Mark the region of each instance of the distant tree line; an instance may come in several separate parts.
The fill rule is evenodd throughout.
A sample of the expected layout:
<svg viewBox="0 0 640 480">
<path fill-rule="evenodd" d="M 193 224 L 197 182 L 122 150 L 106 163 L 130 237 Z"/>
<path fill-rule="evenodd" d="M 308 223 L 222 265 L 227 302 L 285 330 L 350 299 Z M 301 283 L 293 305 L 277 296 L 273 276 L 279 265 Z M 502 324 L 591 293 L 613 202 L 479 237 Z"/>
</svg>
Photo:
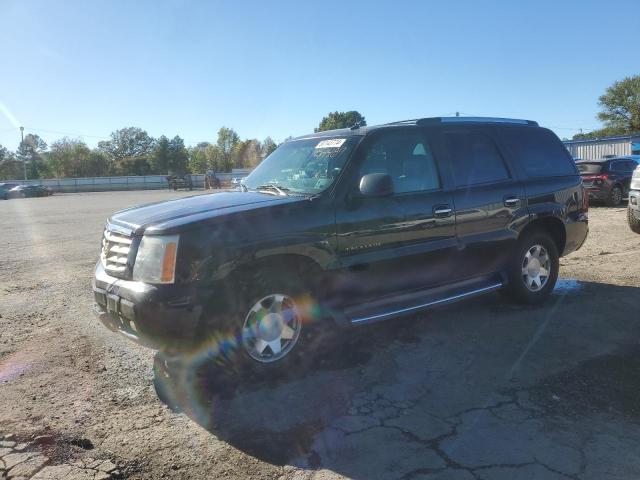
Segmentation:
<svg viewBox="0 0 640 480">
<path fill-rule="evenodd" d="M 25 165 L 28 179 L 49 178 L 72 178 L 102 176 L 203 173 L 209 170 L 228 172 L 235 168 L 253 168 L 278 146 L 269 136 L 262 141 L 255 139 L 242 140 L 233 129 L 225 127 L 220 129 L 216 143 L 203 142 L 188 148 L 180 136 L 169 138 L 163 135 L 156 139 L 140 128 L 128 127 L 111 132 L 109 140 L 99 142 L 96 148 L 91 148 L 82 140 L 65 137 L 47 145 L 43 139 L 32 133 L 27 134 L 14 153 L 0 144 L 0 179 L 23 179 Z"/>
<path fill-rule="evenodd" d="M 108 140 L 100 141 L 96 148 L 91 148 L 82 140 L 65 137 L 48 145 L 37 134 L 27 133 L 14 153 L 0 144 L 0 179 L 23 179 L 25 165 L 28 179 L 49 178 L 73 178 L 103 176 L 202 173 L 211 170 L 218 172 L 229 172 L 234 168 L 253 168 L 277 148 L 277 144 L 269 137 L 261 141 L 254 139 L 242 139 L 233 129 L 226 127 L 219 128 L 216 143 L 202 142 L 190 147 L 185 146 L 184 140 L 180 136 L 152 138 L 144 129 L 129 127 L 112 132 Z M 315 131 L 350 127 L 356 124 L 365 125 L 365 119 L 358 111 L 333 112 L 324 117 Z"/>
</svg>

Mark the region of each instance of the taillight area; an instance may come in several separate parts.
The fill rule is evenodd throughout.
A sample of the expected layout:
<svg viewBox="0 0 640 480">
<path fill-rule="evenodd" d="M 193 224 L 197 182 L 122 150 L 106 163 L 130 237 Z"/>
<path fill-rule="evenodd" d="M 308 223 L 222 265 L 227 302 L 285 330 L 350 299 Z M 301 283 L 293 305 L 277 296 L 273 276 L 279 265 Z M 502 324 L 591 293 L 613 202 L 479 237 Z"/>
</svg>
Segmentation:
<svg viewBox="0 0 640 480">
<path fill-rule="evenodd" d="M 595 185 L 600 185 L 604 183 L 605 181 L 609 179 L 609 175 L 607 174 L 600 174 L 598 175 L 587 175 L 582 177 L 583 182 L 584 181 L 593 183 Z"/>
<path fill-rule="evenodd" d="M 589 196 L 585 188 L 583 186 L 582 191 L 582 204 L 581 213 L 586 215 L 588 213 L 589 207 Z"/>
</svg>

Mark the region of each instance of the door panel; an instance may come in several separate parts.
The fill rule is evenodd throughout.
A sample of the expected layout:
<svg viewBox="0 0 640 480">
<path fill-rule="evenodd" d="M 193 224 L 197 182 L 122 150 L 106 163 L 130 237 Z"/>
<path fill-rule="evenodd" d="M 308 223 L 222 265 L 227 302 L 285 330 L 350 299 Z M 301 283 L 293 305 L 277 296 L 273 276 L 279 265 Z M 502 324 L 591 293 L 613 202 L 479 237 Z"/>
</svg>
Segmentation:
<svg viewBox="0 0 640 480">
<path fill-rule="evenodd" d="M 451 255 L 456 251 L 455 224 L 452 195 L 441 189 L 437 165 L 422 131 L 416 127 L 375 133 L 362 144 L 352 167 L 354 171 L 350 178 L 351 186 L 345 199 L 336 199 L 336 223 L 338 251 L 343 269 L 335 283 L 336 297 L 344 304 L 358 303 L 370 298 L 411 289 L 428 287 L 444 282 L 452 265 Z M 369 173 L 384 173 L 390 175 L 394 182 L 395 194 L 382 198 L 370 198 L 359 195 L 356 188 L 362 175 Z M 452 210 L 448 215 L 434 212 Z"/>
<path fill-rule="evenodd" d="M 456 186 L 453 201 L 456 212 L 456 233 L 459 249 L 457 272 L 458 278 L 466 278 L 493 273 L 503 269 L 515 246 L 517 235 L 515 225 L 528 217 L 524 184 L 517 179 L 515 171 L 506 161 L 490 129 L 479 128 L 451 129 L 442 129 L 442 144 L 446 152 Z"/>
</svg>

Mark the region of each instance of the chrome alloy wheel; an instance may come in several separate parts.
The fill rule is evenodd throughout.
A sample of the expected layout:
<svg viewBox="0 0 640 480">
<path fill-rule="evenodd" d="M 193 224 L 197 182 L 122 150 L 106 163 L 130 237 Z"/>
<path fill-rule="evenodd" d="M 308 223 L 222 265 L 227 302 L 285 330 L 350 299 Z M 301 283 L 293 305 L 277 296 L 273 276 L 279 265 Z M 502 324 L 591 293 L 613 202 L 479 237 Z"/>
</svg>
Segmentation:
<svg viewBox="0 0 640 480">
<path fill-rule="evenodd" d="M 302 327 L 300 315 L 296 305 L 292 298 L 282 294 L 273 294 L 265 297 L 255 303 L 245 318 L 243 329 L 243 346 L 250 357 L 259 362 L 268 363 L 280 360 L 290 352 L 298 341 Z"/>
<path fill-rule="evenodd" d="M 546 250 L 543 246 L 536 244 L 529 249 L 525 255 L 522 265 L 522 278 L 528 290 L 534 292 L 541 290 L 547 283 L 550 275 L 551 265 L 551 260 Z"/>
<path fill-rule="evenodd" d="M 612 191 L 611 192 L 611 203 L 617 206 L 622 202 L 623 197 L 622 190 L 618 187 L 614 187 Z"/>
</svg>

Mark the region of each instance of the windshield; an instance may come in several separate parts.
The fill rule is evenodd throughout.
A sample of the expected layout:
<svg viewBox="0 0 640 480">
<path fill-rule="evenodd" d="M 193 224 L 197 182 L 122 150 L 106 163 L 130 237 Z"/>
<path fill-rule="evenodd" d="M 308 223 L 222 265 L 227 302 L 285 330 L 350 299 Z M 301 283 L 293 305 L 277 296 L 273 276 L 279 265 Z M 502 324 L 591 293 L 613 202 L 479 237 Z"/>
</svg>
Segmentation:
<svg viewBox="0 0 640 480">
<path fill-rule="evenodd" d="M 578 163 L 577 165 L 578 171 L 582 174 L 597 174 L 601 172 L 603 168 L 604 164 L 600 163 Z"/>
<path fill-rule="evenodd" d="M 278 187 L 282 191 L 287 193 L 316 194 L 328 188 L 336 179 L 344 166 L 345 162 L 357 141 L 357 137 L 328 137 L 289 141 L 281 145 L 248 176 L 243 183 L 245 187 L 251 190 L 258 190 L 270 186 Z"/>
</svg>

